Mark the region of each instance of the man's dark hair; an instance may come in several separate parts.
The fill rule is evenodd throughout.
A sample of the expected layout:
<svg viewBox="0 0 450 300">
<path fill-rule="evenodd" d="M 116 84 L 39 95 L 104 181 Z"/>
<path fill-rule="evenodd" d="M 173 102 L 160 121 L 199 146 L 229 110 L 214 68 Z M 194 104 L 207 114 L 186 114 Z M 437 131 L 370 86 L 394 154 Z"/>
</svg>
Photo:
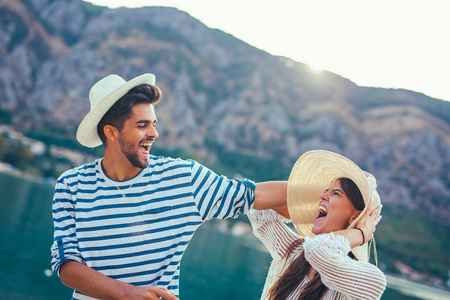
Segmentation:
<svg viewBox="0 0 450 300">
<path fill-rule="evenodd" d="M 101 140 L 104 146 L 106 146 L 107 140 L 103 130 L 104 126 L 109 125 L 113 126 L 120 131 L 122 130 L 126 120 L 130 118 L 131 116 L 133 106 L 142 103 L 157 104 L 161 97 L 161 92 L 158 87 L 146 84 L 142 84 L 131 89 L 112 106 L 105 114 L 97 125 L 97 133 Z"/>
</svg>

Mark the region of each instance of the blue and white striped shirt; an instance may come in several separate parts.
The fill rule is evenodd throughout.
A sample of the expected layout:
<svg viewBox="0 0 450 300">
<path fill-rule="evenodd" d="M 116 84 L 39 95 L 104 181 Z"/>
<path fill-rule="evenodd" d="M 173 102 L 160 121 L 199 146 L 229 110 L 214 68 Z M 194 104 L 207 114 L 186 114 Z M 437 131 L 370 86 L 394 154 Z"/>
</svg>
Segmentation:
<svg viewBox="0 0 450 300">
<path fill-rule="evenodd" d="M 57 180 L 53 202 L 54 242 L 51 248 L 53 271 L 59 275 L 61 265 L 68 261 L 77 261 L 114 279 L 140 286 L 152 285 L 168 288 L 178 296 L 180 265 L 181 258 L 196 229 L 205 221 L 214 218 L 237 217 L 240 213 L 245 213 L 253 206 L 255 185 L 252 181 L 230 180 L 223 176 L 219 176 L 210 170 L 194 161 L 151 156 L 149 167 L 141 171 L 135 178 L 125 181 L 115 181 L 107 177 L 102 170 L 101 159 L 89 164 L 67 171 Z M 72 299 L 94 299 L 75 291 Z"/>
</svg>

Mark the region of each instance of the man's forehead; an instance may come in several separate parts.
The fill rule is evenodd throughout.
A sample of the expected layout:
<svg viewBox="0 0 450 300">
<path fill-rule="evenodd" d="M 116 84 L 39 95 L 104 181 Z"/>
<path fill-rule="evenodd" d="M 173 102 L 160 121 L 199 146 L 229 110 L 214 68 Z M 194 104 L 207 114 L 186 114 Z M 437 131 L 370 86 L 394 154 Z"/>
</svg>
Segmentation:
<svg viewBox="0 0 450 300">
<path fill-rule="evenodd" d="M 131 118 L 137 122 L 137 120 L 147 120 L 152 121 L 152 122 L 156 120 L 156 115 L 153 104 L 142 103 L 144 104 L 138 104 L 133 106 Z"/>
</svg>

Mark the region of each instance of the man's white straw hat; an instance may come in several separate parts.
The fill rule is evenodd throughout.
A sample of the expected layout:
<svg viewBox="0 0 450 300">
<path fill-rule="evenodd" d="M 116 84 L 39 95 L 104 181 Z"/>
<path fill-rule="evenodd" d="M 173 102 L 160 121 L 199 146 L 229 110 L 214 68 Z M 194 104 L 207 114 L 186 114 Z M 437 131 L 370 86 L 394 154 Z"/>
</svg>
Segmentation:
<svg viewBox="0 0 450 300">
<path fill-rule="evenodd" d="M 89 94 L 90 106 L 90 111 L 79 125 L 76 136 L 79 143 L 87 147 L 95 147 L 103 144 L 97 133 L 97 125 L 108 110 L 123 96 L 131 89 L 139 85 L 144 84 L 155 85 L 155 75 L 148 73 L 139 76 L 127 81 L 115 74 L 110 75 L 97 82 L 91 89 Z"/>
<path fill-rule="evenodd" d="M 333 182 L 340 178 L 349 178 L 357 185 L 363 197 L 366 206 L 357 219 L 350 224 L 349 228 L 353 228 L 366 211 L 369 199 L 372 199 L 372 210 L 380 204 L 380 198 L 376 190 L 376 180 L 372 175 L 361 170 L 357 165 L 347 158 L 338 154 L 332 152 L 321 150 L 317 150 L 307 152 L 301 156 L 295 164 L 291 172 L 288 183 L 287 200 L 288 208 L 291 219 L 298 232 L 304 237 L 308 236 L 313 238 L 314 234 L 311 231 L 313 223 L 318 214 L 318 209 L 320 200 L 319 196 L 324 190 L 328 189 Z M 352 252 L 359 261 L 368 261 L 368 242 L 363 245 L 353 248 Z"/>
</svg>

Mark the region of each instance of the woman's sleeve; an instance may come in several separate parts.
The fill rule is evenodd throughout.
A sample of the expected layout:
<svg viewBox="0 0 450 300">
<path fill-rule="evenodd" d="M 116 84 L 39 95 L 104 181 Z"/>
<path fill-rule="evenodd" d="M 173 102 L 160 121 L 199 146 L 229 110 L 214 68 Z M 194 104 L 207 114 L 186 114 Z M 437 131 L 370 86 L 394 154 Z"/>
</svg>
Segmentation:
<svg viewBox="0 0 450 300">
<path fill-rule="evenodd" d="M 248 214 L 247 214 L 252 225 L 255 236 L 259 238 L 274 259 L 277 258 L 283 258 L 292 243 L 300 238 L 300 236 L 288 227 L 285 223 L 291 221 L 271 209 L 265 210 L 257 210 L 251 209 Z"/>
<path fill-rule="evenodd" d="M 328 233 L 316 236 L 313 238 L 305 238 L 303 246 L 305 253 L 305 258 L 320 275 L 323 283 L 331 290 L 335 290 L 353 299 L 380 299 L 386 287 L 386 279 L 383 273 L 375 266 L 367 262 L 363 262 L 351 259 L 348 255 L 351 249 L 349 241 L 345 237 Z"/>
</svg>

